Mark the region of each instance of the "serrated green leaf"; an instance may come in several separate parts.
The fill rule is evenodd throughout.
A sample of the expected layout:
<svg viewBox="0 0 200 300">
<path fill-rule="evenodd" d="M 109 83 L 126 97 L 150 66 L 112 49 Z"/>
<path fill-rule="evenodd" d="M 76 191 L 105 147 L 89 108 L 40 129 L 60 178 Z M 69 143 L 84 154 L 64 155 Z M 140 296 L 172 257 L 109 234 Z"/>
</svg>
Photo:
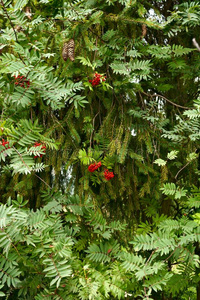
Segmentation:
<svg viewBox="0 0 200 300">
<path fill-rule="evenodd" d="M 166 161 L 165 161 L 162 159 L 158 159 L 154 161 L 154 163 L 160 166 L 162 166 L 166 165 Z"/>
</svg>

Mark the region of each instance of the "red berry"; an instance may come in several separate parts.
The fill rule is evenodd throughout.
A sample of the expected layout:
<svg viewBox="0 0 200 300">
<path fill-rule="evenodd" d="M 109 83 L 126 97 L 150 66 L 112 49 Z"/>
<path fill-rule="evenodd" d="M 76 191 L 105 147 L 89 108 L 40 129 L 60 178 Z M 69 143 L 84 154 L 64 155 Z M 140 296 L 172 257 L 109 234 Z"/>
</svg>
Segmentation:
<svg viewBox="0 0 200 300">
<path fill-rule="evenodd" d="M 46 147 L 44 144 L 43 146 L 42 143 L 35 142 L 34 147 L 38 147 L 38 146 L 42 145 L 41 150 L 42 149 L 46 149 Z M 37 156 L 34 156 L 34 158 L 41 157 L 44 155 L 42 154 L 41 154 Z M 46 150 L 43 151 L 46 152 Z"/>
<path fill-rule="evenodd" d="M 109 180 L 114 177 L 114 173 L 113 172 L 109 172 L 107 168 L 105 171 L 104 169 L 104 176 L 106 180 Z"/>
<path fill-rule="evenodd" d="M 99 168 L 100 166 L 101 168 L 101 162 L 97 162 L 99 163 L 94 163 L 90 165 L 89 164 L 88 170 L 89 172 L 93 172 Z"/>
</svg>

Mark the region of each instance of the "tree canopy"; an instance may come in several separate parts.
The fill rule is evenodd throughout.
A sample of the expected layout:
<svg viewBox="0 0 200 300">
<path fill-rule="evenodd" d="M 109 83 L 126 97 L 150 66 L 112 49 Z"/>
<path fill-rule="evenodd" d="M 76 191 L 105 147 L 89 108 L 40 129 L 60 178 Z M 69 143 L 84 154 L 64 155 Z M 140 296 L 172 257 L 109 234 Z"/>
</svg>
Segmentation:
<svg viewBox="0 0 200 300">
<path fill-rule="evenodd" d="M 27 299 L 102 300 L 107 299 L 200 300 L 199 258 L 200 254 L 200 189 L 199 182 L 200 168 L 199 147 L 200 133 L 200 105 L 199 90 L 200 48 L 199 43 L 200 1 L 156 0 L 0 0 L 0 200 L 0 297 L 7 299 Z"/>
</svg>

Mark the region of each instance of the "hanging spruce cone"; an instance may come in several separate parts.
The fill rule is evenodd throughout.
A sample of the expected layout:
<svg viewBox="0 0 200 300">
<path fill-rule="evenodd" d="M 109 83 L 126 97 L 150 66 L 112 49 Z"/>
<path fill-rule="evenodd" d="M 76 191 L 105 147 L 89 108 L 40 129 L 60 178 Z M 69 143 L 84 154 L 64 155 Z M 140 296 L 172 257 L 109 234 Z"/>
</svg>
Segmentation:
<svg viewBox="0 0 200 300">
<path fill-rule="evenodd" d="M 69 59 L 72 61 L 74 61 L 75 57 L 74 48 L 75 50 L 75 44 L 74 39 L 70 39 L 70 40 L 67 45 L 68 55 Z"/>
<path fill-rule="evenodd" d="M 146 24 L 142 24 L 142 34 L 141 38 L 145 37 L 147 33 L 147 29 Z"/>
<path fill-rule="evenodd" d="M 68 57 L 68 43 L 64 43 L 62 53 L 63 60 L 66 61 Z"/>
<path fill-rule="evenodd" d="M 31 20 L 32 19 L 32 15 L 31 8 L 30 7 L 26 7 L 25 10 L 25 14 L 28 18 L 29 19 Z"/>
<path fill-rule="evenodd" d="M 14 27 L 15 31 L 19 32 L 24 31 L 22 27 L 18 25 L 17 25 Z"/>
</svg>

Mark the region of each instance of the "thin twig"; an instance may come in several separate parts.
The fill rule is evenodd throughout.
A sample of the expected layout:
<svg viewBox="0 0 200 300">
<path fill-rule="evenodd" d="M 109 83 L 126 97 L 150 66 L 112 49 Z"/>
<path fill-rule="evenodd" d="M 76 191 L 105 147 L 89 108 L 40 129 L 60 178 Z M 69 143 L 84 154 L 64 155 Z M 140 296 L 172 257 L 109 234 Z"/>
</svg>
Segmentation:
<svg viewBox="0 0 200 300">
<path fill-rule="evenodd" d="M 93 121 L 93 129 L 90 136 L 90 151 L 91 149 L 92 143 L 92 139 L 94 130 L 95 120 L 98 115 L 100 112 L 96 112 L 98 113 L 94 116 Z"/>
<path fill-rule="evenodd" d="M 53 188 L 39 176 L 35 173 L 32 173 L 39 179 L 47 186 L 51 189 Z"/>
<path fill-rule="evenodd" d="M 149 262 L 153 255 L 156 251 L 158 248 L 153 251 L 152 252 L 145 264 L 146 267 L 148 263 Z"/>
<path fill-rule="evenodd" d="M 181 247 L 180 246 L 179 244 L 172 252 L 164 261 L 164 262 L 168 261 L 170 257 L 174 254 L 177 249 Z"/>
<path fill-rule="evenodd" d="M 97 50 L 98 49 L 96 49 L 94 53 L 94 59 L 93 60 L 95 61 Z M 97 48 L 98 42 L 98 37 L 96 37 L 96 48 Z"/>
<path fill-rule="evenodd" d="M 175 177 L 176 180 L 178 176 L 181 171 L 187 167 L 190 163 L 190 161 L 180 169 L 177 173 Z"/>
<path fill-rule="evenodd" d="M 93 33 L 93 34 L 97 36 L 97 38 L 99 38 L 103 43 L 104 45 L 105 42 L 101 37 L 90 28 L 87 29 Z"/>
<path fill-rule="evenodd" d="M 184 109 L 191 109 L 189 107 L 185 107 L 175 103 L 172 101 L 168 99 L 164 96 L 159 94 L 156 94 L 156 93 L 152 95 L 145 92 L 141 92 L 144 94 L 149 97 L 161 97 L 162 98 L 171 104 L 177 107 Z"/>
</svg>

